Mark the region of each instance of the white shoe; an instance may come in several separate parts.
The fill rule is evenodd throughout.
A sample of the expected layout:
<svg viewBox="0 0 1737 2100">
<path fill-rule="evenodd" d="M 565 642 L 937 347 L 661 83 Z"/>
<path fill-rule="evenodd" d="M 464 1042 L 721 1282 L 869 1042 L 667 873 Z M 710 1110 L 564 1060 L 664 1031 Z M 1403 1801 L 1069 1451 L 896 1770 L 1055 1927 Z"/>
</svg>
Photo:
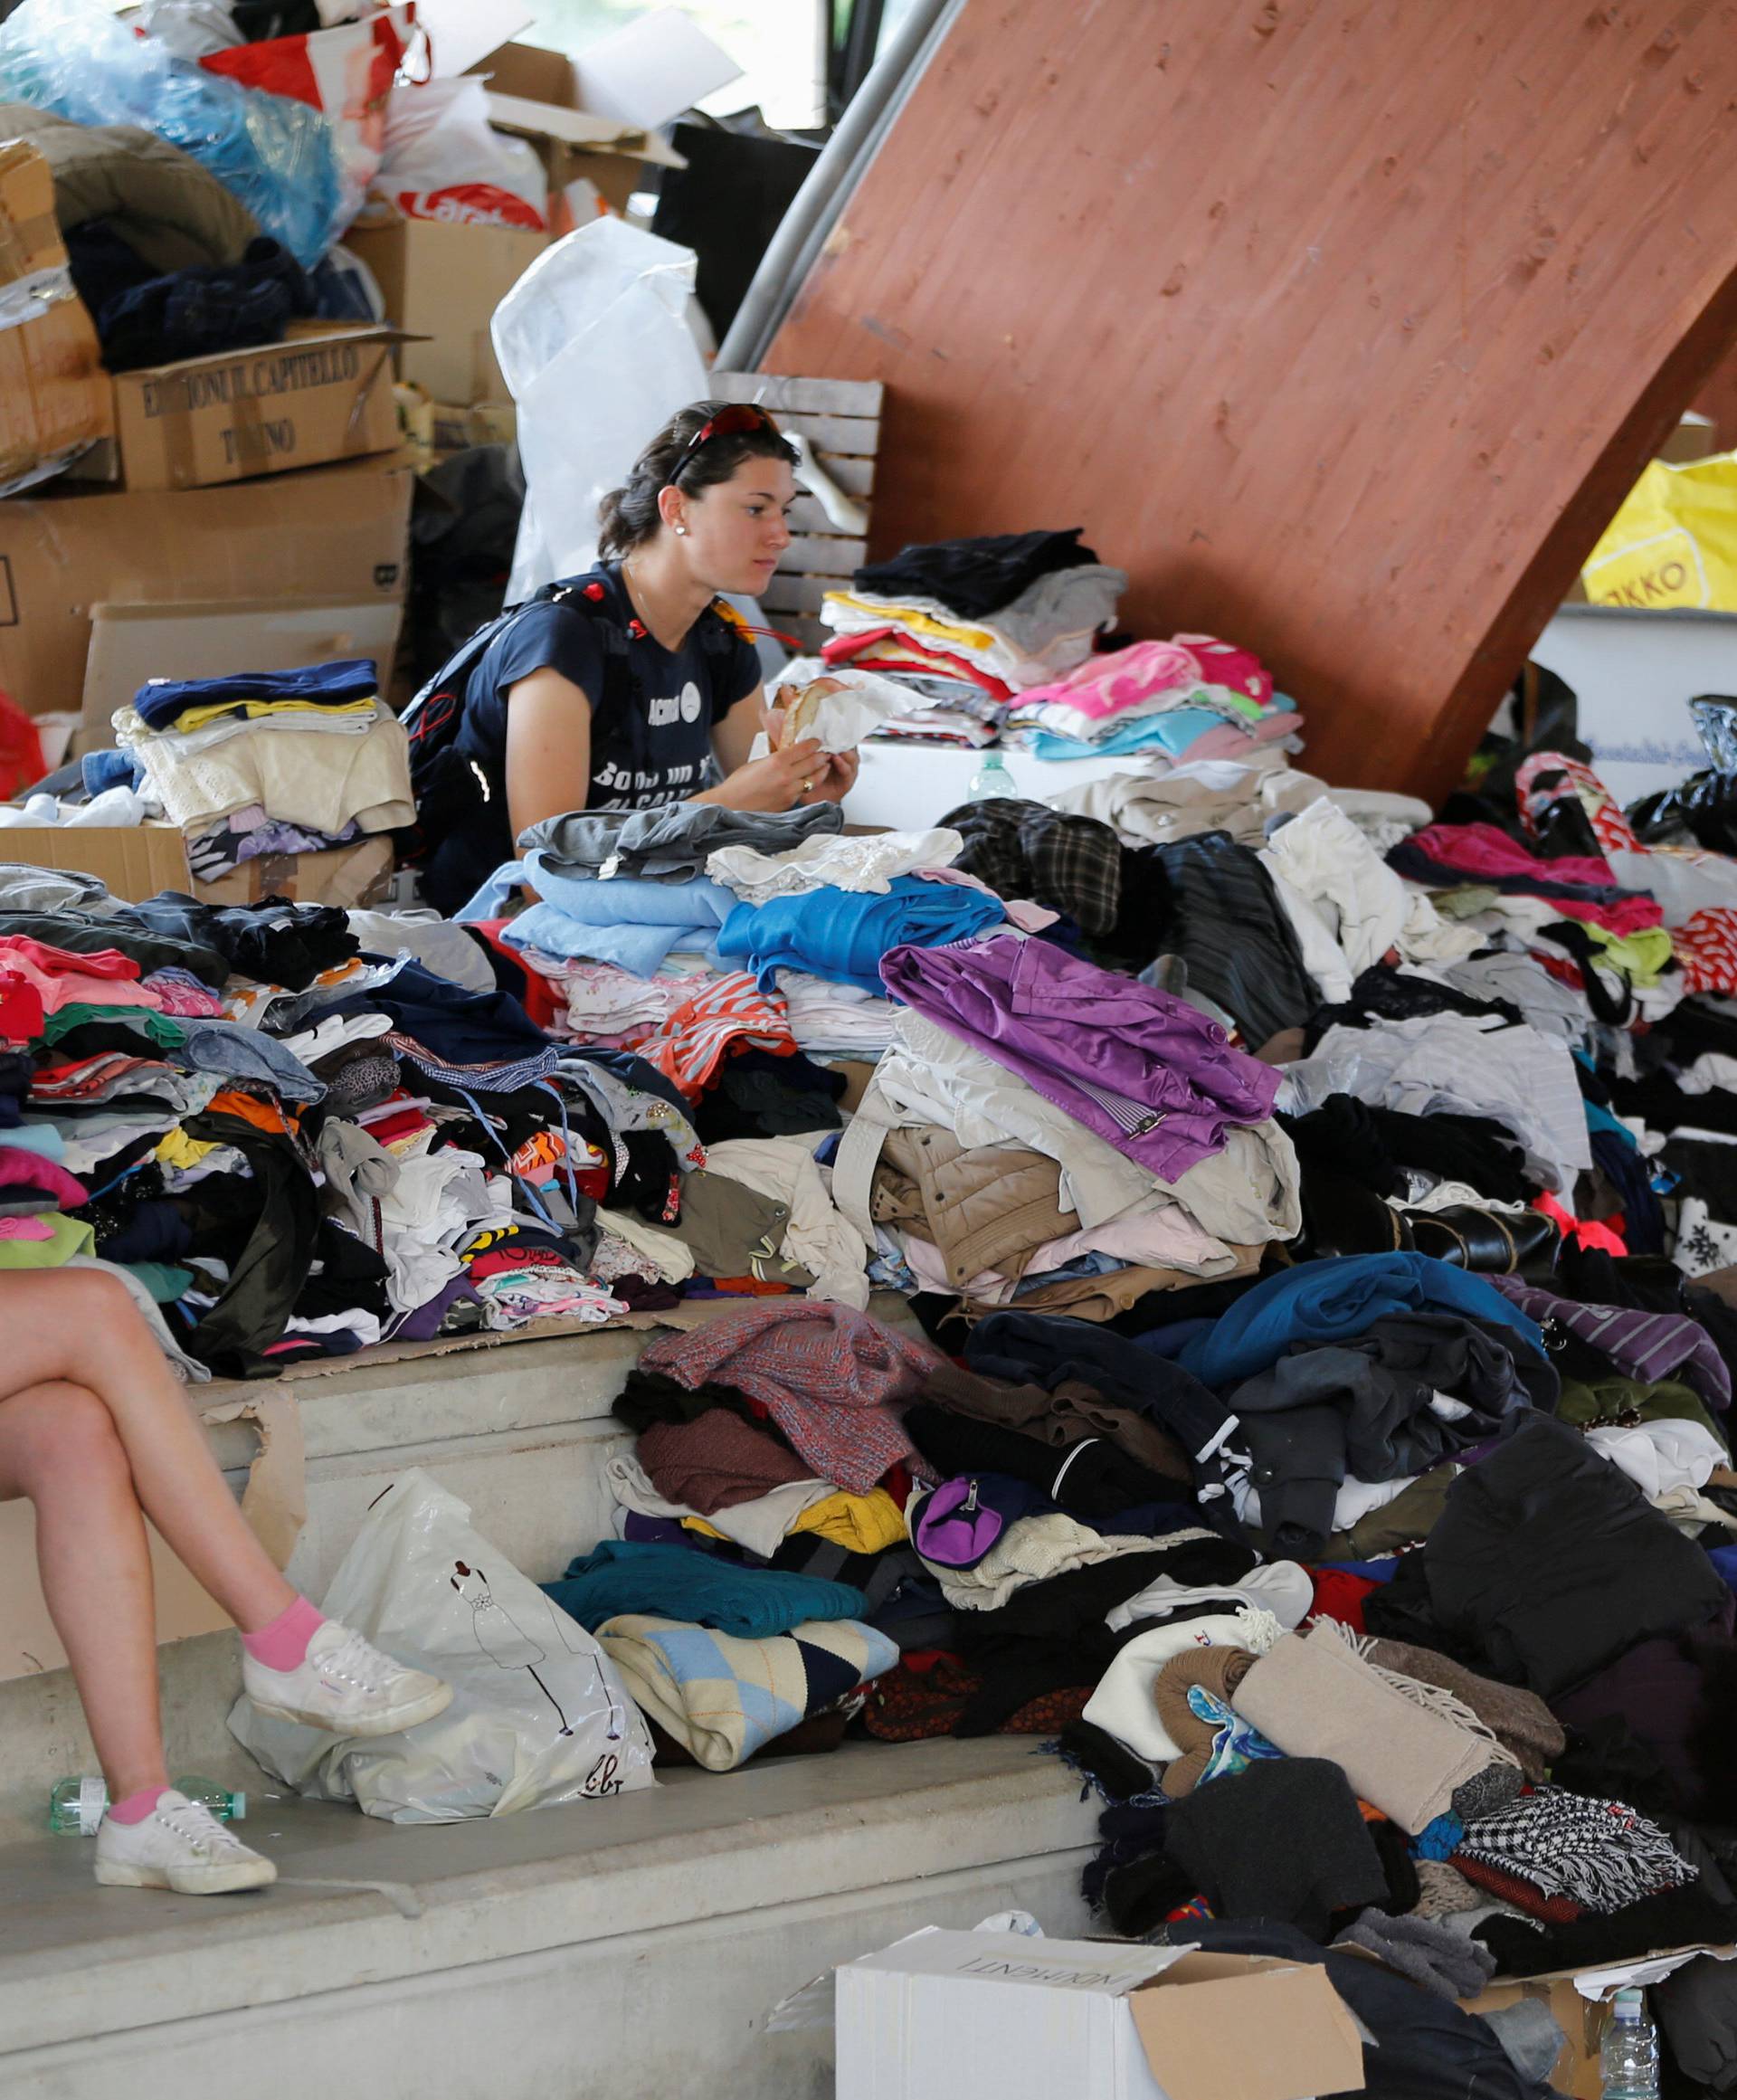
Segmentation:
<svg viewBox="0 0 1737 2100">
<path fill-rule="evenodd" d="M 173 1788 L 163 1791 L 153 1812 L 140 1822 L 122 1824 L 106 1817 L 98 1833 L 95 1868 L 97 1882 L 108 1886 L 166 1889 L 189 1896 L 223 1894 L 268 1886 L 278 1878 L 275 1865 L 243 1844 L 202 1804 L 193 1802 Z"/>
<path fill-rule="evenodd" d="M 399 1665 L 355 1631 L 328 1620 L 313 1634 L 303 1663 L 289 1672 L 269 1668 L 243 1651 L 243 1686 L 247 1696 L 261 1713 L 345 1736 L 373 1737 L 412 1727 L 440 1714 L 451 1702 L 452 1687 L 431 1674 Z"/>
</svg>

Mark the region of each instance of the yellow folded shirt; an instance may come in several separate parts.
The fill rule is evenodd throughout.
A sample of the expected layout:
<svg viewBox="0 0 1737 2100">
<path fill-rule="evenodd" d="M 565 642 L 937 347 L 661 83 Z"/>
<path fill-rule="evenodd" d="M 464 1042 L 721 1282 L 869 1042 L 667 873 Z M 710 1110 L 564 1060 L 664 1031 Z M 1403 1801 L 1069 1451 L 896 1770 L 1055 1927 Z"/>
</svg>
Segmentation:
<svg viewBox="0 0 1737 2100">
<path fill-rule="evenodd" d="M 793 1533 L 814 1533 L 848 1550 L 866 1554 L 877 1553 L 905 1540 L 907 1534 L 903 1514 L 896 1501 L 884 1488 L 876 1487 L 866 1496 L 838 1492 L 812 1505 L 800 1515 L 792 1528 Z"/>
<path fill-rule="evenodd" d="M 889 603 L 883 605 L 870 603 L 847 592 L 831 592 L 825 595 L 853 611 L 879 621 L 945 641 L 982 651 L 990 651 L 1001 643 L 1001 636 L 981 628 L 941 622 L 916 608 Z"/>
<path fill-rule="evenodd" d="M 903 1515 L 893 1497 L 878 1487 L 865 1497 L 839 1491 L 818 1501 L 801 1513 L 786 1535 L 814 1532 L 832 1543 L 857 1553 L 872 1554 L 901 1542 L 908 1535 Z M 682 1527 L 712 1539 L 724 1540 L 727 1536 L 707 1519 L 697 1516 L 682 1518 Z"/>
<path fill-rule="evenodd" d="M 210 1153 L 217 1149 L 216 1142 L 194 1140 L 179 1126 L 165 1135 L 155 1150 L 153 1157 L 160 1164 L 176 1169 L 190 1169 Z"/>
<path fill-rule="evenodd" d="M 376 697 L 367 697 L 350 702 L 327 706 L 308 701 L 274 701 L 243 700 L 226 702 L 189 709 L 171 725 L 176 733 L 190 732 L 230 717 L 241 717 L 252 720 L 266 716 L 289 715 L 346 717 L 372 717 L 378 705 Z"/>
</svg>

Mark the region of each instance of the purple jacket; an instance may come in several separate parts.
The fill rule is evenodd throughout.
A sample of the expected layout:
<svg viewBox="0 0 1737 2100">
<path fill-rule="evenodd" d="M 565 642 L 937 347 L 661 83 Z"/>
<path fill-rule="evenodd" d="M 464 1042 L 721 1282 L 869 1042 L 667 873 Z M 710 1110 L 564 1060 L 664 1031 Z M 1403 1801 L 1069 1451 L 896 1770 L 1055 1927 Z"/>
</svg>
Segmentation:
<svg viewBox="0 0 1737 2100">
<path fill-rule="evenodd" d="M 1269 1116 L 1280 1084 L 1279 1071 L 1229 1046 L 1225 1030 L 1189 1003 L 1069 955 L 1046 941 L 1002 936 L 945 948 L 897 947 L 884 956 L 881 974 L 890 993 L 946 1031 L 1017 1074 L 1038 1092 L 1155 1174 L 1170 1181 L 1223 1148 L 1228 1126 L 1258 1123 Z"/>
</svg>

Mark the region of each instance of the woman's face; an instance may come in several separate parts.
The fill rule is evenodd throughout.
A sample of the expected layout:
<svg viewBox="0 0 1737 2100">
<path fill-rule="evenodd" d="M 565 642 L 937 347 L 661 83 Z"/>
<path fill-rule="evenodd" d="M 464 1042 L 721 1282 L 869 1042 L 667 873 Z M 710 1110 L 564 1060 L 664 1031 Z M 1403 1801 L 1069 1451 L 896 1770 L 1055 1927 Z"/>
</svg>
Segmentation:
<svg viewBox="0 0 1737 2100">
<path fill-rule="evenodd" d="M 792 468 L 782 460 L 751 458 L 741 463 L 728 480 L 710 486 L 686 502 L 688 534 L 683 544 L 698 575 L 714 591 L 756 596 L 763 591 L 792 539 L 784 513 L 797 493 Z"/>
</svg>

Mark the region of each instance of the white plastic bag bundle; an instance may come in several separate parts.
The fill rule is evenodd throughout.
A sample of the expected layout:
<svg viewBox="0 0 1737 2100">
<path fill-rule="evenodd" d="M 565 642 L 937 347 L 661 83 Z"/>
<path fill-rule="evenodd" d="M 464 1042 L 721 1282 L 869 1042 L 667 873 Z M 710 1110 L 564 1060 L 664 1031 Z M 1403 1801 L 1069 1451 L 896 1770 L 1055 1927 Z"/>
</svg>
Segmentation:
<svg viewBox="0 0 1737 2100">
<path fill-rule="evenodd" d="M 243 1697 L 229 1716 L 231 1731 L 266 1769 L 312 1799 L 354 1800 L 369 1814 L 397 1822 L 446 1821 L 603 1797 L 654 1784 L 649 1732 L 606 1656 L 590 1636 L 470 1526 L 469 1507 L 417 1468 L 402 1475 L 371 1511 L 332 1582 L 322 1609 L 401 1661 L 432 1671 L 453 1685 L 455 1697 L 442 1715 L 413 1729 L 373 1739 L 340 1738 L 261 1715 Z"/>
<path fill-rule="evenodd" d="M 891 717 L 909 712 L 922 704 L 918 695 L 874 672 L 841 666 L 830 666 L 817 657 L 800 657 L 788 663 L 767 683 L 767 706 L 775 708 L 786 706 L 802 688 L 823 679 L 840 689 L 825 694 L 806 735 L 818 741 L 825 753 L 850 752 Z M 770 747 L 763 735 L 755 740 L 751 755 L 763 757 Z"/>
<path fill-rule="evenodd" d="M 406 217 L 542 231 L 547 224 L 548 187 L 542 163 L 530 143 L 496 132 L 489 123 L 486 81 L 477 77 L 397 84 L 387 105 L 384 155 L 371 189 Z"/>
<path fill-rule="evenodd" d="M 491 329 L 496 354 L 517 410 L 517 440 L 528 490 L 507 599 L 517 603 L 550 580 L 584 571 L 597 558 L 599 503 L 605 493 L 622 483 L 641 451 L 676 411 L 709 394 L 706 369 L 685 317 L 698 267 L 694 252 L 610 216 L 595 219 L 554 244 L 534 261 L 497 308 Z"/>
</svg>

